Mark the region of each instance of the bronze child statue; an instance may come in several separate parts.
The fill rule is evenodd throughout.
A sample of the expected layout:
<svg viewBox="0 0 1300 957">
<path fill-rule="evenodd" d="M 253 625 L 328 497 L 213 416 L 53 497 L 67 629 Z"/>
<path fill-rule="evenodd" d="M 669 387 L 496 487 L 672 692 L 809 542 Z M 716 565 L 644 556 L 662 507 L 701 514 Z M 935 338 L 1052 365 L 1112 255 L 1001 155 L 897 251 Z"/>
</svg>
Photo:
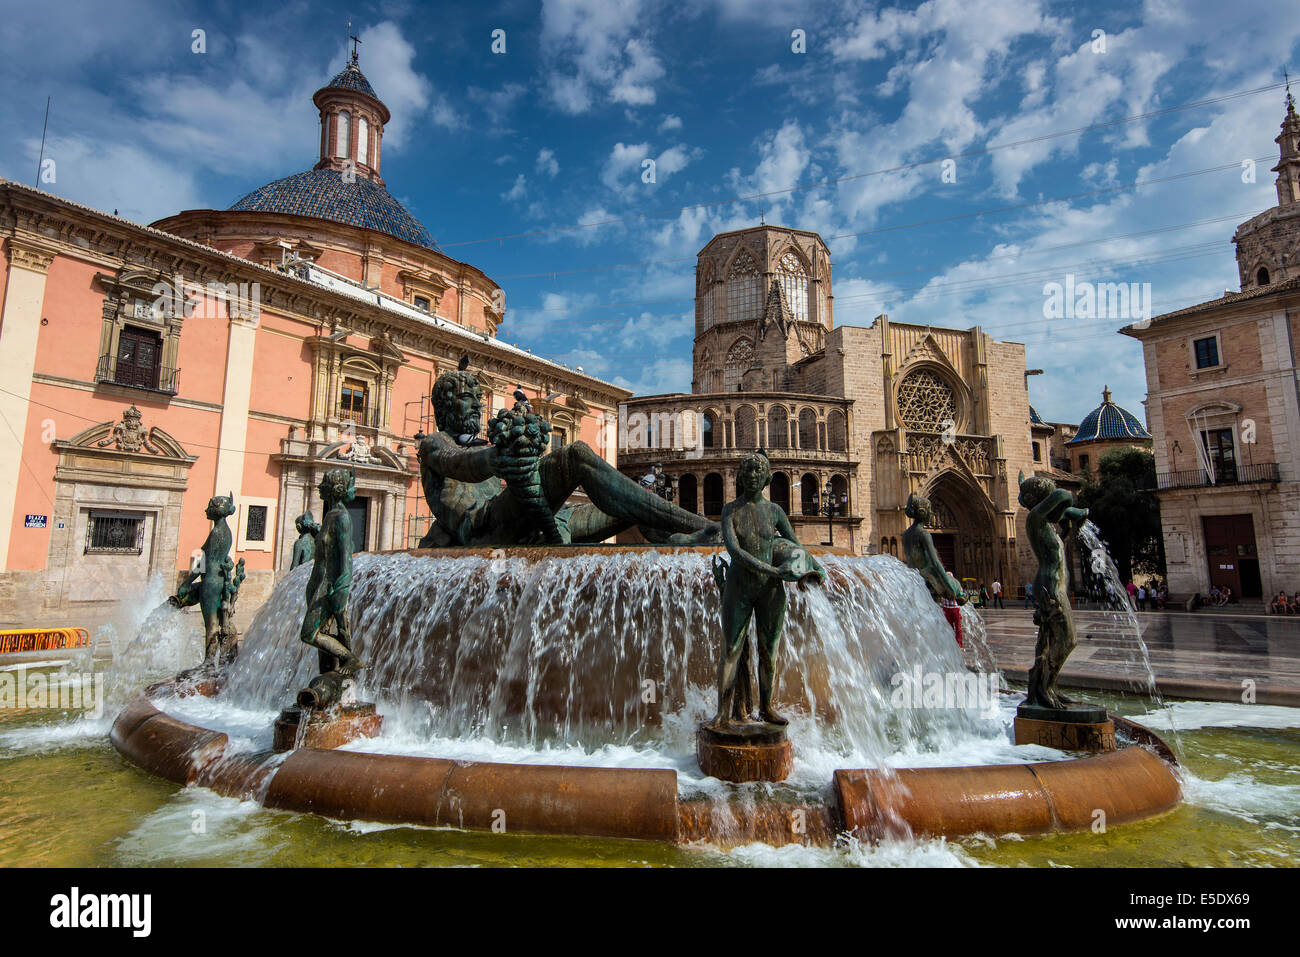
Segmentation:
<svg viewBox="0 0 1300 957">
<path fill-rule="evenodd" d="M 750 617 L 756 618 L 758 655 L 759 719 L 781 727 L 789 722 L 772 708 L 776 664 L 786 608 L 785 582 L 798 582 L 801 587 L 825 582 L 825 569 L 800 545 L 783 510 L 762 496 L 772 476 L 768 457 L 761 452 L 747 455 L 738 469 L 738 498 L 724 506 L 722 517 L 723 541 L 732 560 L 730 566 L 715 558 L 714 569 L 722 594 L 723 646 L 718 675 L 718 711 L 709 726 L 719 729 L 750 720 L 747 636 Z"/>
<path fill-rule="evenodd" d="M 300 535 L 293 547 L 290 566 L 291 569 L 303 564 L 312 563 L 314 556 L 315 540 L 320 531 L 320 527 L 315 521 L 311 511 L 306 511 L 295 520 L 295 528 Z"/>
<path fill-rule="evenodd" d="M 1034 621 L 1039 627 L 1034 663 L 1029 672 L 1026 705 L 1046 709 L 1063 709 L 1070 703 L 1056 689 L 1057 679 L 1066 659 L 1077 645 L 1075 627 L 1069 601 L 1068 582 L 1063 539 L 1081 527 L 1087 516 L 1087 510 L 1074 507 L 1071 493 L 1057 487 L 1051 479 L 1040 477 L 1025 478 L 1022 471 L 1019 476 L 1019 503 L 1028 510 L 1027 529 L 1032 549 L 1040 565 L 1033 583 Z"/>
<path fill-rule="evenodd" d="M 233 621 L 233 606 L 244 577 L 244 559 L 235 564 L 229 557 L 233 537 L 226 518 L 236 512 L 232 493 L 228 496 L 213 496 L 207 505 L 206 515 L 213 525 L 204 543 L 198 560 L 175 594 L 167 599 L 173 606 L 183 608 L 198 603 L 202 614 L 205 628 L 205 654 L 202 667 L 211 670 L 232 659 L 237 652 L 237 635 Z"/>
<path fill-rule="evenodd" d="M 959 647 L 964 646 L 959 605 L 966 604 L 967 598 L 960 584 L 944 569 L 934 545 L 932 536 L 926 528 L 932 516 L 932 508 L 928 499 L 912 493 L 909 498 L 904 512 L 914 523 L 903 533 L 902 540 L 906 564 L 920 572 L 934 598 L 941 603 L 945 617 L 953 630 Z"/>
<path fill-rule="evenodd" d="M 355 476 L 347 469 L 333 469 L 326 472 L 319 485 L 319 490 L 326 509 L 321 529 L 317 537 L 313 564 L 306 591 L 307 607 L 300 633 L 300 640 L 319 649 L 321 674 L 336 672 L 345 677 L 353 677 L 364 665 L 352 652 L 347 612 L 352 570 L 352 523 L 346 504 L 355 497 Z M 332 625 L 333 633 L 327 631 Z"/>
</svg>

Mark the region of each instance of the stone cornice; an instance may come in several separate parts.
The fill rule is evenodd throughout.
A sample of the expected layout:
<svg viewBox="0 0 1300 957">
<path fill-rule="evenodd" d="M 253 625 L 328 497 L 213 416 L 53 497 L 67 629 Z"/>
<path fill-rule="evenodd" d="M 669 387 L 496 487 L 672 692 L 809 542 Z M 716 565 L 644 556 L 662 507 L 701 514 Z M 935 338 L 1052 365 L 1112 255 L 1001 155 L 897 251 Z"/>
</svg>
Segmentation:
<svg viewBox="0 0 1300 957">
<path fill-rule="evenodd" d="M 87 206 L 0 179 L 0 230 L 8 226 L 8 243 L 20 236 L 19 244 L 51 252 L 86 259 L 87 253 L 98 254 L 106 266 L 152 270 L 171 277 L 179 271 L 188 282 L 258 282 L 262 290 L 261 303 L 267 311 L 321 327 L 337 325 L 367 336 L 389 330 L 395 345 L 405 353 L 454 363 L 467 353 L 475 366 L 489 365 L 499 377 L 563 383 L 563 391 L 580 394 L 587 401 L 611 407 L 630 396 L 629 391 L 470 332 L 437 326 L 376 306 L 369 306 L 346 295 L 185 238 L 94 210 Z M 472 266 L 469 271 L 484 275 Z"/>
</svg>

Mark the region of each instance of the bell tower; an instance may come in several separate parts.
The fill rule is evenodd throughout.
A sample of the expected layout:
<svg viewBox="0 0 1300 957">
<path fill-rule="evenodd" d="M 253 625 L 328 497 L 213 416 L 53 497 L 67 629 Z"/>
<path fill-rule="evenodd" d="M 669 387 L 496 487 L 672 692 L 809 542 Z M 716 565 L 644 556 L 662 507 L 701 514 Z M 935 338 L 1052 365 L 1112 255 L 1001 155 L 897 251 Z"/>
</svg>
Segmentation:
<svg viewBox="0 0 1300 957">
<path fill-rule="evenodd" d="M 1279 134 L 1275 139 L 1279 149 L 1279 163 L 1271 170 L 1277 174 L 1276 183 L 1277 205 L 1259 214 L 1239 226 L 1233 238 L 1235 245 L 1242 291 L 1253 290 L 1300 276 L 1300 117 L 1297 113 L 1288 78 L 1284 117 Z"/>
<path fill-rule="evenodd" d="M 1280 133 L 1275 140 L 1279 147 L 1280 157 L 1279 164 L 1271 169 L 1277 173 L 1276 186 L 1279 206 L 1285 207 L 1300 203 L 1300 116 L 1297 116 L 1294 99 L 1291 93 L 1288 80 L 1286 100 L 1286 110 Z"/>
</svg>

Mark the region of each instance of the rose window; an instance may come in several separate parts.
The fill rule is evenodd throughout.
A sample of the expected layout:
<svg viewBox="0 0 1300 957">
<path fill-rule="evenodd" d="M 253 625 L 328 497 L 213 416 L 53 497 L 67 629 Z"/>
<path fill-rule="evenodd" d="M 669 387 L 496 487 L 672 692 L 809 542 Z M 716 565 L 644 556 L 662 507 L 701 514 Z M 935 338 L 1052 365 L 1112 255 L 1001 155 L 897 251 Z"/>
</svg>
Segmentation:
<svg viewBox="0 0 1300 957">
<path fill-rule="evenodd" d="M 911 431 L 941 432 L 957 419 L 956 399 L 950 386 L 935 372 L 921 368 L 906 375 L 898 387 L 897 401 L 900 419 L 905 428 Z"/>
</svg>

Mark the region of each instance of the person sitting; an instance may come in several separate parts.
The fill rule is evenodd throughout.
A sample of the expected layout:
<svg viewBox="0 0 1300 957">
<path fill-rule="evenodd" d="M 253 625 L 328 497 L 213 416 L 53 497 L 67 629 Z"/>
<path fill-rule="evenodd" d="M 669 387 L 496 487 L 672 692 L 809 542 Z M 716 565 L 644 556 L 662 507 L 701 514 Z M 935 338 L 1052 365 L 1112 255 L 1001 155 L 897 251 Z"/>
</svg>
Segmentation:
<svg viewBox="0 0 1300 957">
<path fill-rule="evenodd" d="M 1280 591 L 1269 607 L 1270 614 L 1286 614 L 1290 612 L 1291 603 L 1285 591 Z"/>
<path fill-rule="evenodd" d="M 1217 584 L 1212 586 L 1212 588 L 1207 600 L 1206 603 L 1212 605 L 1217 605 L 1221 604 L 1220 599 L 1221 595 L 1219 587 Z"/>
<path fill-rule="evenodd" d="M 1219 599 L 1219 603 L 1221 606 L 1225 606 L 1230 602 L 1232 595 L 1232 591 L 1230 586 L 1224 585 L 1220 592 Z"/>
</svg>

